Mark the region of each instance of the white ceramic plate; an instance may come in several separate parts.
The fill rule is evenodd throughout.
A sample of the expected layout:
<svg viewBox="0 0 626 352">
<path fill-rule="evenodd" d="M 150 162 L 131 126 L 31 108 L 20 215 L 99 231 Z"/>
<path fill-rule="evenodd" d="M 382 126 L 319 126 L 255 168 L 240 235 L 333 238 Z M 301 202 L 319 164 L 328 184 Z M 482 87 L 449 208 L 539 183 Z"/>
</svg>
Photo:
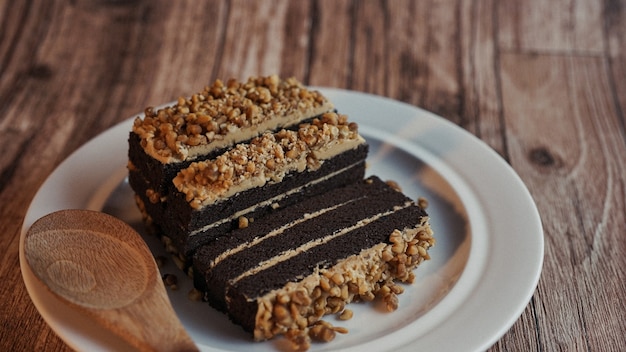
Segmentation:
<svg viewBox="0 0 626 352">
<path fill-rule="evenodd" d="M 400 296 L 399 309 L 393 313 L 384 313 L 369 304 L 351 304 L 355 317 L 347 322 L 331 321 L 350 330 L 350 334 L 340 335 L 331 343 L 315 343 L 310 350 L 390 350 L 478 351 L 486 349 L 498 340 L 517 320 L 532 296 L 540 275 L 543 256 L 543 231 L 536 207 L 527 189 L 511 167 L 491 149 L 471 134 L 444 119 L 412 106 L 377 96 L 335 89 L 320 88 L 335 104 L 338 110 L 359 123 L 361 132 L 371 145 L 368 172 L 398 182 L 406 194 L 414 198 L 424 195 L 429 201 L 429 212 L 437 243 L 431 251 L 431 259 L 416 270 L 416 281 Z M 140 216 L 134 204 L 131 191 L 126 182 L 127 138 L 132 122 L 131 118 L 106 131 L 76 151 L 53 172 L 35 196 L 25 218 L 20 245 L 20 258 L 23 277 L 30 296 L 43 318 L 68 345 L 78 350 L 122 350 L 124 344 L 60 302 L 35 280 L 23 258 L 23 235 L 35 220 L 55 210 L 74 208 L 101 210 L 125 220 L 141 232 Z M 283 339 L 255 344 L 245 332 L 203 302 L 191 302 L 186 296 L 193 284 L 171 263 L 161 271 L 179 275 L 180 289 L 169 293 L 176 312 L 202 351 L 274 351 L 285 348 Z M 155 254 L 162 253 L 161 246 L 155 238 L 145 237 Z"/>
</svg>

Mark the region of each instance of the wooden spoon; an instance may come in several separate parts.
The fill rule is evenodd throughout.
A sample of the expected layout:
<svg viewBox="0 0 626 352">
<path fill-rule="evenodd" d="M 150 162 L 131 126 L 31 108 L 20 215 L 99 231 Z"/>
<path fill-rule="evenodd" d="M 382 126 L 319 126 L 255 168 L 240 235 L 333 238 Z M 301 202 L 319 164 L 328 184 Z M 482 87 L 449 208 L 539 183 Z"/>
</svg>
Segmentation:
<svg viewBox="0 0 626 352">
<path fill-rule="evenodd" d="M 144 351 L 198 351 L 173 310 L 153 256 L 140 235 L 123 221 L 103 213 L 86 210 L 63 210 L 48 215 L 36 221 L 27 232 L 24 242 L 25 257 L 35 276 L 56 296 L 93 318 L 105 328 L 118 335 L 138 349 Z"/>
</svg>

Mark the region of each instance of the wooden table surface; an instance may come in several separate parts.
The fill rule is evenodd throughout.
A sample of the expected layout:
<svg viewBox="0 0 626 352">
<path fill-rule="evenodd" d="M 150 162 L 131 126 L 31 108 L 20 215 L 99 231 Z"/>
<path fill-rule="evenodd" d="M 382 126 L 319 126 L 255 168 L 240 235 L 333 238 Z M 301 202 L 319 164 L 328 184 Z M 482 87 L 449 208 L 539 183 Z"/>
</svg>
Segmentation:
<svg viewBox="0 0 626 352">
<path fill-rule="evenodd" d="M 510 164 L 526 184 L 541 214 L 545 238 L 545 257 L 542 275 L 531 301 L 511 329 L 490 350 L 495 351 L 622 351 L 626 349 L 626 238 L 626 2 L 618 0 L 594 1 L 557 0 L 503 1 L 490 0 L 376 1 L 345 1 L 323 0 L 297 1 L 118 1 L 112 0 L 4 1 L 0 5 L 0 248 L 2 254 L 0 296 L 0 351 L 59 351 L 69 349 L 44 322 L 30 300 L 21 277 L 18 250 L 21 225 L 29 204 L 41 184 L 69 154 L 104 130 L 152 105 L 163 103 L 194 92 L 213 80 L 272 74 L 295 77 L 309 85 L 337 87 L 377 94 L 418 106 L 446 118 L 485 141 Z"/>
</svg>

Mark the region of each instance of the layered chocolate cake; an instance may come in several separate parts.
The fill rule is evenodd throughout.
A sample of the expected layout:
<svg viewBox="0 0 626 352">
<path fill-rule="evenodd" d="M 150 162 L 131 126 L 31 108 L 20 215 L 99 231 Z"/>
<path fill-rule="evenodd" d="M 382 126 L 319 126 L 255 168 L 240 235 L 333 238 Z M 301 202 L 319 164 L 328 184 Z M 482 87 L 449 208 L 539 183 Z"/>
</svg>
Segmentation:
<svg viewBox="0 0 626 352">
<path fill-rule="evenodd" d="M 309 123 L 301 123 L 296 131 L 284 130 L 274 133 L 268 132 L 245 143 L 241 143 L 214 159 L 192 163 L 188 168 L 181 170 L 173 180 L 174 186 L 168 194 L 167 218 L 163 228 L 186 257 L 199 245 L 213 240 L 237 227 L 246 226 L 249 222 L 314 195 L 363 179 L 368 148 L 363 138 L 359 135 L 355 124 L 348 123 L 346 116 L 333 113 L 325 113 L 319 118 L 315 118 Z"/>
<path fill-rule="evenodd" d="M 219 80 L 188 98 L 180 97 L 176 104 L 156 110 L 150 107 L 145 110 L 145 116 L 136 118 L 129 139 L 129 159 L 157 194 L 163 194 L 169 183 L 176 173 L 193 161 L 213 158 L 240 142 L 247 141 L 268 131 L 275 131 L 297 125 L 312 118 L 333 110 L 333 104 L 317 91 L 308 90 L 295 79 L 280 80 L 276 75 L 267 77 L 254 77 L 245 82 L 231 80 L 226 84 Z"/>
<path fill-rule="evenodd" d="M 355 162 L 366 157 L 367 147 L 356 131 L 356 125 L 349 123 L 339 115 L 334 114 L 334 127 L 326 126 L 327 118 L 322 119 L 325 113 L 333 111 L 333 104 L 317 91 L 307 89 L 294 78 L 282 80 L 275 76 L 252 78 L 245 82 L 230 80 L 226 85 L 218 80 L 201 92 L 186 98 L 180 98 L 176 104 L 159 109 L 147 108 L 144 116 L 135 119 L 129 138 L 129 182 L 136 194 L 136 199 L 146 218 L 156 230 L 162 233 L 175 233 L 172 248 L 188 256 L 194 248 L 187 245 L 187 237 L 200 226 L 198 222 L 170 221 L 177 217 L 189 218 L 190 212 L 180 215 L 176 213 L 183 207 L 179 204 L 174 211 L 168 211 L 168 199 L 178 193 L 171 182 L 179 172 L 194 163 L 206 160 L 214 160 L 213 166 L 223 162 L 218 157 L 238 145 L 249 144 L 254 139 L 264 134 L 281 132 L 298 136 L 298 143 L 317 144 L 317 150 L 306 156 L 321 161 L 330 159 L 336 148 L 343 148 L 350 143 L 343 143 L 346 136 L 360 142 L 357 152 L 346 152 L 342 159 L 352 158 Z M 317 127 L 325 133 L 334 134 L 330 141 L 333 148 L 325 148 L 319 144 L 330 139 L 312 140 L 321 137 L 326 138 L 328 134 L 320 135 Z M 233 221 L 223 225 L 211 234 L 228 230 Z M 279 136 L 281 143 L 291 143 L 292 136 Z M 351 180 L 358 178 L 359 171 L 354 168 Z M 324 165 L 316 175 L 320 175 L 331 166 Z M 308 187 L 308 194 L 315 193 L 315 187 Z M 193 209 L 198 209 L 195 198 L 192 203 Z M 307 167 L 307 171 L 319 171 L 312 167 Z M 245 167 L 253 167 L 247 161 Z M 187 171 L 187 176 L 196 171 Z M 290 172 L 286 179 L 293 178 Z M 203 236 L 194 236 L 197 240 Z"/>
<path fill-rule="evenodd" d="M 427 251 L 434 243 L 426 212 L 409 198 L 374 176 L 280 210 L 255 222 L 253 226 L 232 231 L 229 237 L 221 237 L 209 245 L 200 247 L 194 256 L 193 269 L 195 286 L 205 293 L 206 300 L 214 307 L 227 313 L 233 321 L 254 334 L 255 340 L 262 340 L 286 333 L 303 335 L 326 314 L 342 311 L 347 303 L 357 300 L 371 300 L 378 295 L 394 307 L 395 294 L 402 290 L 393 281 L 412 282 L 413 276 L 412 270 L 429 257 Z"/>
<path fill-rule="evenodd" d="M 252 334 L 257 341 L 284 334 L 300 348 L 306 347 L 311 336 L 326 340 L 336 331 L 321 320 L 325 314 L 343 312 L 347 303 L 380 297 L 391 311 L 397 307 L 397 294 L 404 290 L 394 282 L 413 282 L 412 270 L 429 257 L 428 250 L 434 243 L 426 211 L 394 187 L 376 177 L 364 178 L 368 145 L 358 132 L 358 126 L 344 115 L 335 111 L 331 102 L 318 92 L 307 89 L 294 79 L 284 80 L 271 76 L 250 79 L 246 82 L 216 82 L 199 93 L 162 109 L 146 109 L 145 116 L 136 119 L 129 139 L 129 181 L 149 229 L 157 232 L 183 268 L 192 274 L 195 286 L 209 303 Z"/>
</svg>

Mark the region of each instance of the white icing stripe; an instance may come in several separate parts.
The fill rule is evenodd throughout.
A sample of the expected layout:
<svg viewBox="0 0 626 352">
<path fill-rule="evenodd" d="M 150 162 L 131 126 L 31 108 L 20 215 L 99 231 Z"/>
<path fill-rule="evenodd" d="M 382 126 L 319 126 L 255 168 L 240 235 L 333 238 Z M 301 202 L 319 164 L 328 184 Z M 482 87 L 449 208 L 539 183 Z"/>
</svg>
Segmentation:
<svg viewBox="0 0 626 352">
<path fill-rule="evenodd" d="M 215 266 L 224 259 L 241 251 L 252 247 L 264 241 L 265 240 L 279 235 L 286 230 L 306 221 L 310 220 L 329 212 L 361 199 L 365 197 L 359 197 L 321 210 L 311 213 L 304 214 L 302 217 L 271 231 L 264 236 L 255 238 L 251 241 L 241 244 L 236 247 L 226 251 L 221 254 L 212 261 L 210 268 Z"/>
<path fill-rule="evenodd" d="M 317 246 L 325 244 L 330 241 L 345 234 L 365 226 L 374 221 L 392 214 L 400 210 L 410 207 L 414 203 L 408 200 L 403 206 L 395 206 L 393 209 L 383 213 L 380 213 L 369 218 L 361 220 L 354 225 L 350 226 L 330 235 L 302 245 L 295 249 L 289 249 L 272 258 L 261 262 L 252 269 L 239 275 L 235 278 L 229 281 L 232 285 L 244 278 L 254 275 L 271 267 L 281 262 L 285 261 L 298 255 L 301 253 Z"/>
<path fill-rule="evenodd" d="M 299 192 L 307 186 L 314 185 L 327 180 L 352 168 L 361 163 L 360 161 L 346 167 L 317 179 L 310 182 L 308 184 L 297 187 L 289 191 L 258 203 L 250 207 L 237 212 L 230 216 L 196 230 L 192 231 L 189 235 L 190 237 L 209 230 L 212 228 L 219 226 L 225 223 L 236 219 L 259 208 L 271 205 L 291 195 Z"/>
</svg>

